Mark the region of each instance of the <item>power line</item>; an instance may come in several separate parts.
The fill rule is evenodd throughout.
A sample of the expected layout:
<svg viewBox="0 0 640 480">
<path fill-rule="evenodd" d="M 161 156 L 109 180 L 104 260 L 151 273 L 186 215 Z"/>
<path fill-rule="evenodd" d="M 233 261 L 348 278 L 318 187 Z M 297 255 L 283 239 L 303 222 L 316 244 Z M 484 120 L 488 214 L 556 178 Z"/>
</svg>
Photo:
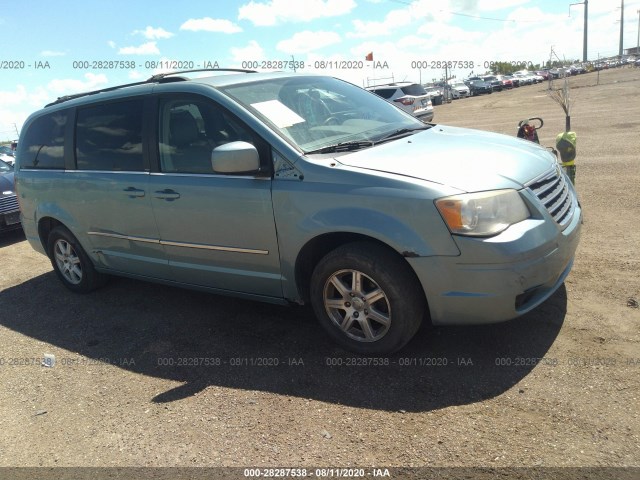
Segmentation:
<svg viewBox="0 0 640 480">
<path fill-rule="evenodd" d="M 456 12 L 445 10 L 438 10 L 438 12 L 450 14 L 455 16 L 459 16 L 476 19 L 482 20 L 495 21 L 507 23 L 545 23 L 541 20 L 532 20 L 510 19 L 490 17 L 468 14 L 460 12 Z M 389 0 L 392 2 L 409 6 L 413 5 L 413 2 L 403 1 L 405 0 Z"/>
</svg>

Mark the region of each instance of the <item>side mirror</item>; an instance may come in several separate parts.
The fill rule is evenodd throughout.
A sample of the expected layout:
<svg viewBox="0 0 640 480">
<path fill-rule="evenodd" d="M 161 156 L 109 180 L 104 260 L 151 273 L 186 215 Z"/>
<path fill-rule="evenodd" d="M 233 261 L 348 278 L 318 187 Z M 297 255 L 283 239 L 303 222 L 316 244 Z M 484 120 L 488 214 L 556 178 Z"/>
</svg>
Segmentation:
<svg viewBox="0 0 640 480">
<path fill-rule="evenodd" d="M 257 150 L 252 144 L 241 141 L 235 141 L 219 146 L 212 151 L 211 162 L 213 171 L 217 173 L 231 173 L 244 174 L 258 171 L 260 167 L 259 156 Z"/>
</svg>

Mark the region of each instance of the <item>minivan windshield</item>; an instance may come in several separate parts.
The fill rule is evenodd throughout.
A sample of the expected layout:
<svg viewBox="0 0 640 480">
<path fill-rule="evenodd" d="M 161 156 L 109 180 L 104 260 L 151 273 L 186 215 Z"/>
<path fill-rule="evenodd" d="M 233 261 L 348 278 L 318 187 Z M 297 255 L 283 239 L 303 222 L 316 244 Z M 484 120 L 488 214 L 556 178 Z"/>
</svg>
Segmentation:
<svg viewBox="0 0 640 480">
<path fill-rule="evenodd" d="M 306 153 L 316 152 L 335 146 L 348 144 L 356 148 L 365 148 L 382 139 L 389 138 L 396 132 L 403 132 L 424 129 L 426 125 L 378 96 L 354 85 L 336 78 L 319 76 L 296 76 L 282 78 L 263 80 L 224 87 L 221 90 L 244 106 L 279 133 L 296 147 Z"/>
</svg>

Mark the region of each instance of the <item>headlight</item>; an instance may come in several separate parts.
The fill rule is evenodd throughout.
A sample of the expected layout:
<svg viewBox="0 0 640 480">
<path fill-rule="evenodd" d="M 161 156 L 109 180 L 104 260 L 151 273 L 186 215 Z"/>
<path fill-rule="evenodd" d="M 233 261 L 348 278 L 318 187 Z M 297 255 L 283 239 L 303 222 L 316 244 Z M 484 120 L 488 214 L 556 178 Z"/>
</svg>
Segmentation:
<svg viewBox="0 0 640 480">
<path fill-rule="evenodd" d="M 493 236 L 505 230 L 511 225 L 529 218 L 530 213 L 519 193 L 515 190 L 509 189 L 456 195 L 435 200 L 435 204 L 451 232 L 455 234 L 474 236 Z"/>
</svg>

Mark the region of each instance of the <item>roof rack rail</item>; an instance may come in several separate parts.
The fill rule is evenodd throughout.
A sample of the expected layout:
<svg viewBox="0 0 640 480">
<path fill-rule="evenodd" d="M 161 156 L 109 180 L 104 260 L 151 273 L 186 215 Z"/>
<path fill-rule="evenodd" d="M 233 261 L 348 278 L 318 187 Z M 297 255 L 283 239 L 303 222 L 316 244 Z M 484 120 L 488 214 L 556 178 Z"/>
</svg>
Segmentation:
<svg viewBox="0 0 640 480">
<path fill-rule="evenodd" d="M 196 69 L 161 73 L 154 75 L 147 80 L 147 82 L 156 82 L 168 76 L 173 75 L 186 73 L 203 72 L 214 72 L 218 71 L 223 72 L 249 73 L 259 73 L 255 70 L 237 69 L 227 68 L 229 69 L 217 68 L 211 68 L 209 69 Z"/>
<path fill-rule="evenodd" d="M 143 81 L 120 85 L 92 91 L 58 97 L 55 101 L 45 105 L 45 108 L 62 103 L 70 100 L 100 93 L 114 91 L 123 88 L 147 84 L 160 82 L 167 77 L 178 74 L 198 72 L 211 71 L 221 71 L 243 73 L 259 73 L 255 70 L 235 69 L 194 69 L 181 71 L 160 73 L 152 76 L 148 80 Z M 179 77 L 172 81 L 183 81 L 188 79 Z"/>
</svg>

